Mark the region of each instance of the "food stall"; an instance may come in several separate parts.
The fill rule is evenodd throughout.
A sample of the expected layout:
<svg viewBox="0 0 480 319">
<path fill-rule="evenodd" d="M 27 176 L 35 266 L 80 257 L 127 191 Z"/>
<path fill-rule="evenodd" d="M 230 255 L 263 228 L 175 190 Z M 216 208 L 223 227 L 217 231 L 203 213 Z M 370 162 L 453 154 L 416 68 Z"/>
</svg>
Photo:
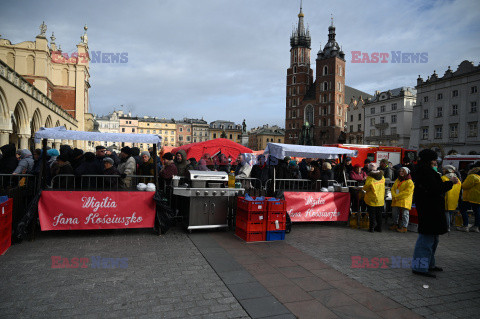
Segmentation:
<svg viewBox="0 0 480 319">
<path fill-rule="evenodd" d="M 41 231 L 52 230 L 100 229 L 137 228 L 153 228 L 155 219 L 155 207 L 154 196 L 155 192 L 149 191 L 117 190 L 65 190 L 45 189 L 46 156 L 43 156 L 40 174 L 38 181 L 41 191 L 38 204 L 38 209 Z M 104 142 L 109 141 L 114 142 L 145 143 L 153 144 L 154 161 L 156 162 L 156 149 L 161 143 L 161 137 L 153 134 L 134 134 L 89 132 L 68 130 L 64 127 L 57 127 L 53 128 L 41 128 L 35 135 L 35 142 L 43 141 L 43 154 L 46 154 L 47 139 L 66 140 L 99 141 Z M 157 176 L 157 167 L 155 166 L 154 180 L 158 185 Z"/>
<path fill-rule="evenodd" d="M 283 193 L 286 201 L 287 211 L 292 222 L 329 221 L 348 221 L 350 206 L 350 195 L 348 188 L 339 186 L 334 188 L 334 192 L 302 191 L 284 191 Z M 341 156 L 354 156 L 355 151 L 351 150 L 334 147 L 309 146 L 275 143 L 268 143 L 266 148 L 264 154 L 274 157 L 278 159 L 282 159 L 287 156 L 294 157 L 329 159 L 335 159 Z M 274 190 L 283 190 L 281 189 L 275 189 L 276 184 L 274 179 Z"/>
</svg>

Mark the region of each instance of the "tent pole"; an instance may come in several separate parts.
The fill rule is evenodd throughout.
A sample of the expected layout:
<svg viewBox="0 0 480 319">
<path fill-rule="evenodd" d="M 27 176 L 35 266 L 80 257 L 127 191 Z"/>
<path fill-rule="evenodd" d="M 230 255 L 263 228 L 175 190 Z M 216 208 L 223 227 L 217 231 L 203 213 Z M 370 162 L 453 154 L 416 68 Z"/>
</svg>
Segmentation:
<svg viewBox="0 0 480 319">
<path fill-rule="evenodd" d="M 154 171 L 154 181 L 157 191 L 159 186 L 158 179 L 158 173 L 157 156 L 157 146 L 154 142 L 153 147 L 153 153 Z"/>
<path fill-rule="evenodd" d="M 46 158 L 47 156 L 47 139 L 45 138 L 43 139 L 42 140 L 42 154 L 40 171 L 37 184 L 38 190 L 40 190 L 44 188 L 45 184 L 43 181 L 44 180 L 46 176 L 47 162 Z"/>
</svg>

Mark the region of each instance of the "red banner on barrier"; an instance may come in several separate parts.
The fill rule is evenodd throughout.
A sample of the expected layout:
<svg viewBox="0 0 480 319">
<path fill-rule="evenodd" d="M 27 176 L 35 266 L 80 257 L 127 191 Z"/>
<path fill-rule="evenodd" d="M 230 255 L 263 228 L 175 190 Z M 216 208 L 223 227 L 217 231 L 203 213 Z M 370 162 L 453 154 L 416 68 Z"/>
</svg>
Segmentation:
<svg viewBox="0 0 480 319">
<path fill-rule="evenodd" d="M 11 245 L 12 229 L 12 219 L 13 199 L 9 199 L 0 205 L 0 255 L 4 254 Z"/>
<path fill-rule="evenodd" d="M 287 211 L 289 214 L 292 222 L 325 221 L 347 221 L 348 219 L 350 203 L 350 194 L 348 193 L 307 192 L 284 192 L 285 199 L 287 204 Z"/>
<path fill-rule="evenodd" d="M 150 228 L 154 226 L 155 212 L 154 192 L 105 192 L 83 191 L 42 191 L 38 207 L 39 211 L 39 218 L 42 231 L 51 230 L 101 229 L 142 228 Z"/>
</svg>

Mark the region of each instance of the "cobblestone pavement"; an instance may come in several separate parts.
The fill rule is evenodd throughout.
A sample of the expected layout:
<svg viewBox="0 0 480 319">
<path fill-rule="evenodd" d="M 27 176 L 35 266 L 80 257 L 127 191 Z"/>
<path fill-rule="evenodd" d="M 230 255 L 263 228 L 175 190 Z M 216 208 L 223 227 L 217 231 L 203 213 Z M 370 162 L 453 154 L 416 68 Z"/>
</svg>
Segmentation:
<svg viewBox="0 0 480 319">
<path fill-rule="evenodd" d="M 61 317 L 106 318 L 192 318 L 248 318 L 247 314 L 223 282 L 212 269 L 185 233 L 181 230 L 172 230 L 164 236 L 157 236 L 148 230 L 103 230 L 98 231 L 45 232 L 38 235 L 35 241 L 12 246 L 4 256 L 0 256 L 0 318 Z M 67 258 L 82 257 L 90 258 L 89 268 L 52 269 L 52 256 L 59 256 Z M 127 258 L 128 268 L 103 269 L 92 268 L 92 255 L 108 258 Z"/>
<path fill-rule="evenodd" d="M 366 286 L 380 292 L 385 295 L 426 318 L 480 318 L 480 257 L 479 253 L 480 233 L 465 233 L 454 231 L 448 234 L 441 236 L 436 255 L 436 265 L 443 267 L 444 271 L 437 274 L 437 279 L 416 276 L 412 274 L 410 268 L 393 268 L 397 263 L 391 261 L 393 257 L 411 258 L 417 237 L 416 233 L 410 232 L 403 234 L 387 230 L 380 233 L 370 233 L 364 230 L 352 229 L 340 226 L 326 226 L 318 224 L 295 224 L 291 233 L 287 235 L 286 242 L 321 261 Z M 352 268 L 352 256 L 389 258 L 388 269 L 366 269 Z M 428 288 L 423 287 L 428 284 Z"/>
</svg>

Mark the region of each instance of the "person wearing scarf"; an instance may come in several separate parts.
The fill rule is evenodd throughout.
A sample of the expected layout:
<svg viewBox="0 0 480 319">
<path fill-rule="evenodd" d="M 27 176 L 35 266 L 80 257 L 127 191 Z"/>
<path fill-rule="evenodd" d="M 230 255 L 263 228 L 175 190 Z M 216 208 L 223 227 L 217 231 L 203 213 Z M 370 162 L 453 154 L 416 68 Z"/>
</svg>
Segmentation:
<svg viewBox="0 0 480 319">
<path fill-rule="evenodd" d="M 452 218 L 458 205 L 461 188 L 462 183 L 458 179 L 458 183 L 454 184 L 451 190 L 448 191 L 445 196 L 445 206 L 447 223 L 448 227 L 448 231 L 450 231 L 450 227 L 453 221 Z M 455 171 L 455 167 L 451 165 L 445 165 L 442 169 L 443 174 L 442 181 L 447 181 L 456 176 Z"/>
<path fill-rule="evenodd" d="M 412 204 L 413 195 L 414 189 L 414 184 L 411 178 L 409 168 L 405 167 L 399 168 L 399 175 L 393 185 L 391 190 L 392 198 L 392 212 L 393 220 L 394 224 L 389 229 L 394 230 L 401 233 L 406 233 L 409 220 L 409 212 L 411 208 Z"/>
<path fill-rule="evenodd" d="M 445 216 L 445 193 L 451 189 L 458 179 L 454 177 L 448 181 L 442 181 L 441 177 L 434 169 L 438 155 L 435 151 L 428 149 L 423 149 L 418 155 L 420 159 L 415 171 L 415 184 L 414 195 L 416 207 L 418 215 L 418 237 L 415 246 L 412 263 L 412 273 L 418 275 L 435 278 L 437 277 L 433 272 L 444 270 L 440 267 L 436 266 L 435 259 L 435 255 L 439 240 L 439 236 L 448 232 L 447 222 Z"/>
</svg>

